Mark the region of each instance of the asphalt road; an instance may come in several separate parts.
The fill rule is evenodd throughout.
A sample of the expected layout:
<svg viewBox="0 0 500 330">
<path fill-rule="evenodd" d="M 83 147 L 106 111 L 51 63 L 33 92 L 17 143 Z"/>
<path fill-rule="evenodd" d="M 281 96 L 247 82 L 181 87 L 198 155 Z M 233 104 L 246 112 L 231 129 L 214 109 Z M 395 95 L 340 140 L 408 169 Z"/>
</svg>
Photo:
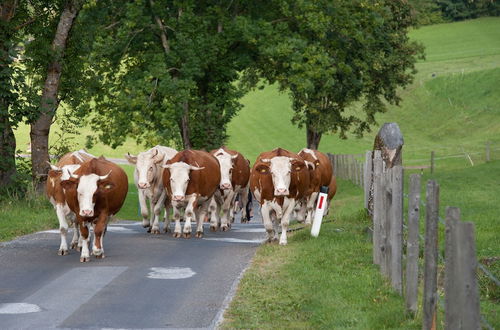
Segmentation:
<svg viewBox="0 0 500 330">
<path fill-rule="evenodd" d="M 171 328 L 215 328 L 222 319 L 223 310 L 227 307 L 242 274 L 265 236 L 263 227 L 259 220 L 254 219 L 248 224 L 235 223 L 229 232 L 210 232 L 208 224 L 204 227 L 205 236 L 201 239 L 172 238 L 171 234 L 150 235 L 137 222 L 125 221 L 110 224 L 104 242 L 106 258 L 97 260 L 92 256 L 91 262 L 80 264 L 79 253 L 73 250 L 66 256 L 57 256 L 60 240 L 58 231 L 48 231 L 22 237 L 13 241 L 0 244 L 0 329 L 148 329 Z"/>
</svg>

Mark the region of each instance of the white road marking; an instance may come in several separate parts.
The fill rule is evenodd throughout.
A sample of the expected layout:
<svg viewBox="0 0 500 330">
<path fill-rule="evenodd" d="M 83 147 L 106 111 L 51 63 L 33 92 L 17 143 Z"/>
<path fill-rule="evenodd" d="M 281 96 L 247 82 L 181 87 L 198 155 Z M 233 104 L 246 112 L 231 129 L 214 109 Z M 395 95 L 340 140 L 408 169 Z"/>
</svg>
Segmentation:
<svg viewBox="0 0 500 330">
<path fill-rule="evenodd" d="M 151 279 L 183 279 L 193 277 L 196 273 L 191 268 L 175 267 L 163 268 L 165 267 L 153 267 L 149 269 L 152 271 L 148 273 L 147 277 Z"/>
<path fill-rule="evenodd" d="M 0 319 L 1 329 L 40 329 L 57 328 L 70 316 L 84 304 L 86 303 L 103 288 L 125 271 L 129 267 L 97 266 L 95 267 L 76 267 L 66 272 L 43 287 L 30 296 L 24 299 L 24 303 L 40 307 L 41 311 L 34 313 L 23 314 L 22 318 L 5 317 Z"/>
<path fill-rule="evenodd" d="M 32 313 L 41 312 L 42 310 L 39 306 L 35 304 L 23 303 L 2 303 L 4 304 L 0 304 L 0 314 L 21 314 Z"/>
<path fill-rule="evenodd" d="M 237 228 L 231 229 L 239 233 L 255 233 L 262 232 L 262 233 L 266 232 L 265 228 L 245 228 L 239 227 L 241 228 Z"/>
<path fill-rule="evenodd" d="M 110 232 L 127 233 L 135 233 L 135 231 L 131 229 L 120 226 L 108 226 L 107 230 Z"/>
<path fill-rule="evenodd" d="M 214 241 L 218 241 L 234 243 L 247 243 L 260 244 L 266 240 L 264 239 L 253 239 L 255 240 L 247 239 L 227 238 L 202 238 L 205 240 Z"/>
</svg>

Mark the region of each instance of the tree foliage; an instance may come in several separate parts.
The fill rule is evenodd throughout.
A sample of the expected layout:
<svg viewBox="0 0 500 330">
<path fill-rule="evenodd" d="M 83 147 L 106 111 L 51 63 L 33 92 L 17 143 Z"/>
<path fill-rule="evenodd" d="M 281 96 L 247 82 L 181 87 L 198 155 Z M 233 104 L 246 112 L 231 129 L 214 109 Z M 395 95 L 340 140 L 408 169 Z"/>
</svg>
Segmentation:
<svg viewBox="0 0 500 330">
<path fill-rule="evenodd" d="M 237 84 L 239 72 L 247 67 L 252 60 L 252 51 L 247 39 L 251 19 L 248 15 L 251 10 L 245 1 L 190 1 L 167 2 L 133 1 L 118 4 L 114 2 L 101 2 L 82 14 L 82 26 L 92 25 L 97 19 L 100 25 L 95 30 L 95 38 L 84 69 L 82 86 L 83 90 L 73 103 L 80 114 L 91 113 L 91 125 L 102 133 L 98 136 L 103 142 L 116 146 L 122 143 L 127 136 L 133 136 L 138 142 L 174 144 L 178 147 L 211 148 L 222 145 L 226 139 L 226 125 L 241 107 L 238 101 L 245 91 Z"/>
<path fill-rule="evenodd" d="M 279 1 L 281 18 L 269 31 L 260 45 L 261 58 L 257 67 L 250 69 L 254 76 L 264 76 L 271 82 L 277 82 L 282 89 L 290 92 L 293 102 L 294 116 L 293 121 L 300 126 L 306 126 L 308 133 L 308 145 L 317 149 L 322 133 L 338 133 L 343 139 L 350 129 L 360 136 L 369 129 L 370 125 L 375 124 L 375 113 L 385 111 L 385 102 L 397 104 L 400 100 L 396 90 L 411 82 L 415 62 L 422 49 L 418 44 L 409 41 L 407 29 L 414 24 L 414 18 L 411 14 L 411 8 L 406 1 L 337 1 L 319 0 L 317 1 Z M 362 101 L 364 112 L 345 111 L 357 101 Z"/>
</svg>

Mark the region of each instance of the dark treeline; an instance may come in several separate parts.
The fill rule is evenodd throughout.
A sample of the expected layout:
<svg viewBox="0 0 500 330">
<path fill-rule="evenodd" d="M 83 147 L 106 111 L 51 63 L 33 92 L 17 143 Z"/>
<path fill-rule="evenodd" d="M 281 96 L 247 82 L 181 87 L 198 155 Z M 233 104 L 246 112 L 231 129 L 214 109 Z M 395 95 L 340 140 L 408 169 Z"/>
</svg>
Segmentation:
<svg viewBox="0 0 500 330">
<path fill-rule="evenodd" d="M 423 54 L 422 46 L 409 40 L 406 32 L 417 23 L 415 11 L 407 0 L 275 0 L 257 1 L 235 0 L 136 0 L 132 1 L 94 0 L 0 0 L 0 165 L 0 187 L 17 189 L 21 180 L 15 159 L 16 143 L 13 132 L 20 123 L 29 124 L 32 150 L 31 179 L 38 191 L 42 192 L 48 169 L 49 154 L 59 154 L 72 148 L 63 137 L 57 145 L 49 145 L 48 139 L 52 125 L 56 119 L 65 131 L 78 131 L 79 127 L 92 127 L 93 134 L 87 137 L 87 147 L 100 142 L 116 148 L 129 137 L 146 146 L 161 144 L 179 148 L 211 149 L 224 144 L 227 139 L 226 126 L 241 108 L 240 99 L 247 92 L 266 83 L 274 83 L 291 96 L 294 116 L 287 119 L 306 129 L 305 145 L 317 149 L 323 134 L 335 134 L 344 139 L 348 131 L 361 135 L 375 123 L 375 114 L 384 111 L 387 104 L 398 104 L 400 99 L 396 91 L 412 82 L 416 59 Z M 352 114 L 345 111 L 355 102 L 361 102 L 364 111 Z"/>
<path fill-rule="evenodd" d="M 500 1 L 496 0 L 412 0 L 411 2 L 417 14 L 417 20 L 420 25 L 427 25 L 431 24 L 464 20 L 487 16 L 500 16 Z"/>
</svg>

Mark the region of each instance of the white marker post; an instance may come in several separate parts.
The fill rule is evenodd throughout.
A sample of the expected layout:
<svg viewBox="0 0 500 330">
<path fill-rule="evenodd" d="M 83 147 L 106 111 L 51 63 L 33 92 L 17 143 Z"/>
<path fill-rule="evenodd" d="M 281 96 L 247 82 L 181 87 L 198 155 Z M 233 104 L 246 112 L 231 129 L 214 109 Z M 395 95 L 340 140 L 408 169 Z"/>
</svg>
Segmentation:
<svg viewBox="0 0 500 330">
<path fill-rule="evenodd" d="M 319 195 L 318 196 L 318 200 L 316 208 L 315 213 L 311 230 L 311 235 L 314 237 L 318 237 L 324 212 L 326 208 L 327 202 L 328 187 L 326 186 L 321 186 Z"/>
</svg>

